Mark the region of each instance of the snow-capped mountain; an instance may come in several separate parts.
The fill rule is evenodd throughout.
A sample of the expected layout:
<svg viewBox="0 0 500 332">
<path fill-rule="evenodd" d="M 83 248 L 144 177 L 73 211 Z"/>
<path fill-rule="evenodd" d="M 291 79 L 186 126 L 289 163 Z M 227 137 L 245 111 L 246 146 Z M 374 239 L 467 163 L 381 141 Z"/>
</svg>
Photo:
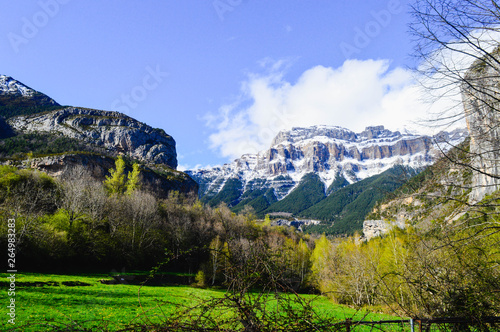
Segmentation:
<svg viewBox="0 0 500 332">
<path fill-rule="evenodd" d="M 361 134 L 337 126 L 315 126 L 306 128 L 294 128 L 289 131 L 282 131 L 274 139 L 269 149 L 254 155 L 245 155 L 229 164 L 212 168 L 188 171 L 188 174 L 200 184 L 200 197 L 206 201 L 232 186 L 233 193 L 228 204 L 234 206 L 252 191 L 259 191 L 274 195 L 276 200 L 281 200 L 297 186 L 305 175 L 311 173 L 316 173 L 324 184 L 326 193 L 336 179 L 343 178 L 352 183 L 381 173 L 396 165 L 403 165 L 418 169 L 423 168 L 433 163 L 439 155 L 439 151 L 461 142 L 467 135 L 466 129 L 449 132 L 442 132 L 434 137 L 393 132 L 381 126 L 367 127 Z M 438 150 L 436 142 L 441 146 Z"/>
<path fill-rule="evenodd" d="M 4 75 L 0 75 L 0 106 L 6 105 L 22 103 L 22 106 L 58 106 L 59 104 L 54 100 L 46 95 L 35 90 L 31 88 L 9 76 Z"/>
</svg>

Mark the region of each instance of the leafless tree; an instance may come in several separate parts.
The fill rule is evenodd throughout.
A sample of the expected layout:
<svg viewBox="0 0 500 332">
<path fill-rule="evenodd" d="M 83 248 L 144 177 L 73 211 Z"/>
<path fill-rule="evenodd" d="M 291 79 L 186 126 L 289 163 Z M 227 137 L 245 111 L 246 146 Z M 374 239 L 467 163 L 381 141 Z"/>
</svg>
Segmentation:
<svg viewBox="0 0 500 332">
<path fill-rule="evenodd" d="M 90 218 L 92 226 L 102 220 L 107 210 L 107 198 L 104 190 L 102 184 L 93 178 L 90 172 L 82 166 L 77 166 L 67 170 L 62 183 L 62 198 L 60 201 L 60 206 L 67 214 L 70 226 L 77 220 L 84 218 Z"/>
</svg>

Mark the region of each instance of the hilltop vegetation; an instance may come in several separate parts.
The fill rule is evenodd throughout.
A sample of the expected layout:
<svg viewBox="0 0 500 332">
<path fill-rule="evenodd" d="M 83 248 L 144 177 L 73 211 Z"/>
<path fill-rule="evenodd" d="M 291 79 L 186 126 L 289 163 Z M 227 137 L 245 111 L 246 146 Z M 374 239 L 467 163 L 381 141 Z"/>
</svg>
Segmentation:
<svg viewBox="0 0 500 332">
<path fill-rule="evenodd" d="M 81 141 L 61 135 L 46 133 L 30 133 L 26 134 L 21 134 L 0 140 L 0 159 L 25 159 L 29 152 L 31 157 L 76 152 L 98 152 L 107 155 L 111 153 L 101 148 L 87 144 Z"/>
</svg>

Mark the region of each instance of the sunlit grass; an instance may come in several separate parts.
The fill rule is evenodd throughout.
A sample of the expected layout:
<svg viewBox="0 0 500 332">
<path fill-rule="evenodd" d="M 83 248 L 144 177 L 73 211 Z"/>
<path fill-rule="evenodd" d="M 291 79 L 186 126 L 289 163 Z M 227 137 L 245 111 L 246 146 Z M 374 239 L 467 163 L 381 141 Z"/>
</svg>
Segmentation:
<svg viewBox="0 0 500 332">
<path fill-rule="evenodd" d="M 49 330 L 55 327 L 71 326 L 96 330 L 116 330 L 124 328 L 131 324 L 157 324 L 163 322 L 165 317 L 181 308 L 196 306 L 214 297 L 220 298 L 224 295 L 224 291 L 197 288 L 186 286 L 144 286 L 120 284 L 116 285 L 100 284 L 99 279 L 110 279 L 105 275 L 64 275 L 27 273 L 16 275 L 16 330 L 31 331 Z M 319 315 L 332 318 L 332 320 L 345 320 L 346 318 L 371 320 L 396 319 L 392 316 L 362 312 L 348 307 L 332 304 L 326 297 L 311 295 L 301 295 L 305 300 L 313 301 L 313 306 Z M 53 282 L 59 286 L 48 286 L 22 285 L 22 283 Z M 66 286 L 64 282 L 77 282 L 89 284 L 88 286 Z M 0 274 L 2 283 L 7 283 L 6 274 Z M 2 297 L 7 304 L 6 291 Z"/>
</svg>

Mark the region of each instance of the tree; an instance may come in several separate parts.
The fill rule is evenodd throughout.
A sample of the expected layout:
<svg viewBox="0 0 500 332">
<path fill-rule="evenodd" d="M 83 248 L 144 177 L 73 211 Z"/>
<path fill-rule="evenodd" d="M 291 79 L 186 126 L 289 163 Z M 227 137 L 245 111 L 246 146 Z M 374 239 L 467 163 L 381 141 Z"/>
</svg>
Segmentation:
<svg viewBox="0 0 500 332">
<path fill-rule="evenodd" d="M 452 218 L 443 218 L 421 228 L 419 246 L 410 250 L 420 255 L 414 259 L 412 268 L 408 268 L 407 285 L 420 289 L 414 298 L 428 314 L 437 315 L 450 314 L 467 315 L 480 322 L 482 317 L 493 310 L 484 303 L 485 298 L 495 311 L 499 302 L 497 293 L 499 268 L 488 248 L 493 242 L 498 249 L 500 199 L 498 190 L 500 185 L 500 3 L 496 0 L 415 0 L 412 9 L 413 20 L 411 30 L 416 39 L 415 54 L 421 62 L 418 68 L 426 91 L 437 99 L 452 98 L 456 102 L 454 106 L 439 114 L 436 121 L 448 125 L 465 118 L 470 133 L 470 144 L 459 148 L 461 153 L 445 154 L 446 158 L 456 166 L 467 168 L 472 174 L 468 195 L 450 195 L 454 191 L 459 191 L 465 187 L 461 179 L 448 184 L 449 192 L 435 198 L 455 211 L 460 207 L 462 213 Z M 411 274 L 419 278 L 410 278 Z M 454 173 L 448 168 L 447 173 Z"/>
<path fill-rule="evenodd" d="M 126 184 L 126 192 L 124 192 L 128 195 L 131 195 L 134 191 L 140 188 L 139 182 L 140 180 L 140 173 L 139 164 L 135 163 L 134 162 L 132 172 L 129 172 L 127 179 L 128 179 L 127 183 Z"/>
<path fill-rule="evenodd" d="M 106 195 L 101 183 L 92 178 L 90 171 L 82 166 L 77 166 L 68 170 L 65 174 L 66 181 L 62 181 L 61 185 L 62 189 L 62 196 L 59 202 L 59 208 L 63 209 L 64 213 L 67 215 L 70 226 L 77 220 L 88 217 L 94 223 L 101 220 L 106 211 L 107 199 Z"/>
<path fill-rule="evenodd" d="M 125 175 L 125 162 L 122 156 L 119 156 L 115 162 L 115 169 L 109 169 L 110 176 L 106 176 L 106 180 L 104 182 L 105 187 L 110 195 L 119 195 L 124 194 L 131 195 L 134 191 L 140 187 L 139 183 L 140 181 L 140 172 L 139 165 L 136 163 L 133 164 L 132 171 L 128 173 L 127 178 Z"/>
<path fill-rule="evenodd" d="M 106 176 L 106 180 L 104 182 L 105 187 L 110 195 L 115 195 L 122 194 L 125 189 L 125 177 L 124 173 L 125 167 L 125 163 L 122 157 L 120 155 L 115 162 L 115 169 L 109 169 L 110 176 Z"/>
</svg>

